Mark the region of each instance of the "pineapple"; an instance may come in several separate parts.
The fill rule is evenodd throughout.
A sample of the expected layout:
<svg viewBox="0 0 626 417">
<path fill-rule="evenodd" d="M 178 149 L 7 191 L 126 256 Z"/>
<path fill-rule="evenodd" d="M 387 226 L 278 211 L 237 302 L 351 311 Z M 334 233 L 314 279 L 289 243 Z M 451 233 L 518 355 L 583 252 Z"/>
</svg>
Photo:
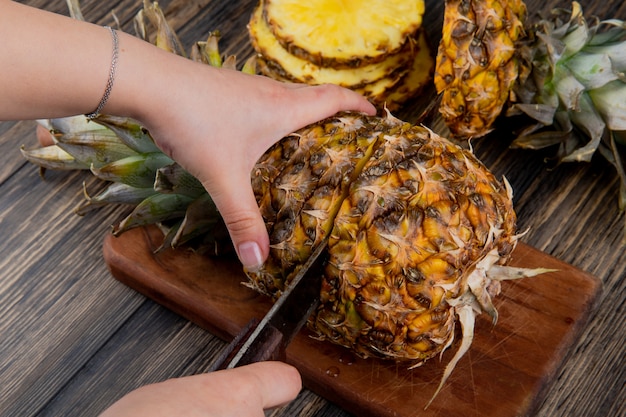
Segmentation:
<svg viewBox="0 0 626 417">
<path fill-rule="evenodd" d="M 485 310 L 495 322 L 498 316 L 491 299 L 500 292 L 500 280 L 531 276 L 547 270 L 528 270 L 504 266 L 517 243 L 512 192 L 506 180 L 500 183 L 470 151 L 464 150 L 426 128 L 405 123 L 388 113 L 381 117 L 344 112 L 299 130 L 279 141 L 262 156 L 251 173 L 251 182 L 271 239 L 270 257 L 260 270 L 246 272 L 249 286 L 271 297 L 278 297 L 324 236 L 330 234 L 327 263 L 320 292 L 321 303 L 308 322 L 310 329 L 320 338 L 346 347 L 361 355 L 401 361 L 415 367 L 452 346 L 458 322 L 464 338 L 445 372 L 437 393 L 471 343 L 475 316 Z M 79 213 L 106 204 L 128 204 L 134 209 L 113 231 L 117 234 L 145 224 L 160 224 L 165 234 L 163 248 L 193 244 L 214 247 L 228 238 L 214 203 L 198 181 L 156 148 L 148 132 L 132 120 L 101 115 L 89 123 L 84 116 L 46 121 L 55 138 L 55 146 L 22 151 L 26 159 L 44 168 L 89 169 L 95 176 L 110 183 L 103 191 L 79 206 Z M 222 65 L 215 33 L 205 42 L 198 43 L 190 55 L 203 62 Z M 146 5 L 141 13 L 163 17 L 156 4 Z M 167 48 L 173 47 L 175 38 L 168 35 Z M 142 19 L 138 19 L 140 33 L 145 33 Z M 233 58 L 223 61 L 235 66 Z"/>
<path fill-rule="evenodd" d="M 334 0 L 319 0 L 304 2 L 296 0 L 263 0 L 263 14 L 273 34 L 290 53 L 320 66 L 340 68 L 353 68 L 365 64 L 382 61 L 389 55 L 400 51 L 411 35 L 420 28 L 425 5 L 423 0 L 406 1 L 400 0 Z"/>
<path fill-rule="evenodd" d="M 483 274 L 493 265 L 505 262 L 517 240 L 510 188 L 495 179 L 475 157 L 425 128 L 404 123 L 390 115 L 383 118 L 349 114 L 339 115 L 304 129 L 278 143 L 261 158 L 253 173 L 253 185 L 269 230 L 272 247 L 269 259 L 260 271 L 249 273 L 256 289 L 272 295 L 282 290 L 299 264 L 303 263 L 324 235 L 331 233 L 328 249 L 330 256 L 321 293 L 322 304 L 311 324 L 321 337 L 349 347 L 362 355 L 423 361 L 439 353 L 453 338 L 455 304 L 466 298 L 495 316 L 489 293 L 497 293 L 497 286 Z"/>
<path fill-rule="evenodd" d="M 512 147 L 532 149 L 559 146 L 555 158 L 558 162 L 589 161 L 597 151 L 615 167 L 620 178 L 619 207 L 626 209 L 626 108 L 625 104 L 626 90 L 626 23 L 618 18 L 602 21 L 593 18 L 591 26 L 587 23 L 579 3 L 573 1 L 571 10 L 553 9 L 550 18 L 522 28 L 525 6 L 521 0 L 447 0 L 442 39 L 439 46 L 435 75 L 436 90 L 442 93 L 440 111 L 452 133 L 460 138 L 479 137 L 489 132 L 495 119 L 502 113 L 512 116 L 524 114 L 532 120 L 513 142 Z"/>
<path fill-rule="evenodd" d="M 331 83 L 350 88 L 359 87 L 388 76 L 399 68 L 407 67 L 408 63 L 413 61 L 413 54 L 411 42 L 405 42 L 398 52 L 391 55 L 385 60 L 353 68 L 336 68 L 320 66 L 291 54 L 287 51 L 273 35 L 263 16 L 263 3 L 260 3 L 253 13 L 249 23 L 249 29 L 253 45 L 266 62 L 275 72 L 292 81 L 304 83 L 313 81 L 320 84 L 325 83 Z"/>
<path fill-rule="evenodd" d="M 443 32 L 438 51 L 434 79 L 437 92 L 442 94 L 440 108 L 440 113 L 453 135 L 465 138 L 482 136 L 489 132 L 492 124 L 499 115 L 508 98 L 510 90 L 518 75 L 518 64 L 515 54 L 515 43 L 524 32 L 523 25 L 527 8 L 522 0 L 446 0 L 444 16 Z"/>
<path fill-rule="evenodd" d="M 262 74 L 278 80 L 313 84 L 330 83 L 353 89 L 367 97 L 375 105 L 395 110 L 408 99 L 416 95 L 431 79 L 434 62 L 421 22 L 424 6 L 423 1 L 393 1 L 368 3 L 365 11 L 362 2 L 356 0 L 336 2 L 320 1 L 306 4 L 291 1 L 261 0 L 253 12 L 248 26 L 251 42 L 258 55 L 259 70 Z"/>
</svg>

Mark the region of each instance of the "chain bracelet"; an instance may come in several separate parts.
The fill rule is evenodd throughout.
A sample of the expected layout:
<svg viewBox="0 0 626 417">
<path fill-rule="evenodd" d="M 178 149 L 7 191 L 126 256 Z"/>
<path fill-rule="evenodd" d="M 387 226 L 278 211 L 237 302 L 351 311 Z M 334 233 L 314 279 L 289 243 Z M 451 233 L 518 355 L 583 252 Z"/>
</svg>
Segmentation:
<svg viewBox="0 0 626 417">
<path fill-rule="evenodd" d="M 115 78 L 119 53 L 119 45 L 118 36 L 116 30 L 108 26 L 104 27 L 109 30 L 111 34 L 113 46 L 113 51 L 109 75 L 106 87 L 103 95 L 96 109 L 92 112 L 85 115 L 88 119 L 92 119 L 98 116 L 106 104 L 108 100 L 112 90 Z"/>
</svg>

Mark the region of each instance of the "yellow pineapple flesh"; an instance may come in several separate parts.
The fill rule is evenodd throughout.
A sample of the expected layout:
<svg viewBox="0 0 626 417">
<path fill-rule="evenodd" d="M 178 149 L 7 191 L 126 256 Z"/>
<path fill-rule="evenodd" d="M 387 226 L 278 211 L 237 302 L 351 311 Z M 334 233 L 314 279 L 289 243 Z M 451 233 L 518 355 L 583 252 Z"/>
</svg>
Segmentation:
<svg viewBox="0 0 626 417">
<path fill-rule="evenodd" d="M 397 71 L 402 75 L 408 71 L 408 64 L 413 61 L 413 50 L 410 42 L 405 42 L 399 50 L 382 61 L 377 62 L 352 68 L 337 68 L 320 66 L 290 53 L 281 44 L 271 31 L 269 26 L 263 16 L 263 6 L 262 1 L 253 13 L 248 26 L 254 48 L 259 52 L 264 63 L 275 73 L 284 79 L 295 82 L 320 84 L 327 83 L 335 84 L 350 88 L 357 88 L 386 77 Z"/>
<path fill-rule="evenodd" d="M 429 44 L 421 24 L 424 4 L 419 2 L 396 1 L 363 5 L 360 1 L 325 2 L 314 2 L 319 7 L 314 16 L 326 16 L 323 25 L 309 15 L 295 11 L 312 8 L 312 4 L 298 4 L 294 2 L 260 0 L 252 15 L 248 26 L 251 42 L 257 53 L 258 68 L 260 73 L 277 80 L 315 85 L 330 83 L 352 89 L 363 95 L 376 106 L 394 111 L 421 91 L 431 80 L 434 67 L 434 62 Z M 284 39 L 297 38 L 317 31 L 323 31 L 325 36 L 318 36 L 314 43 L 319 50 L 319 54 L 308 54 Z M 389 33 L 395 33 L 403 26 L 401 40 L 392 49 L 388 44 Z M 383 16 L 402 10 L 408 13 L 401 24 Z M 276 24 L 276 19 L 272 20 L 270 16 L 290 16 L 291 25 L 284 27 Z M 366 39 L 366 45 L 358 47 L 350 37 Z M 337 34 L 338 30 L 342 33 L 347 31 L 351 36 Z M 288 35 L 287 30 L 297 30 Z M 308 46 L 314 44 L 309 38 Z"/>
<path fill-rule="evenodd" d="M 372 83 L 360 88 L 354 90 L 360 93 L 366 97 L 374 104 L 379 107 L 394 111 L 400 108 L 400 106 L 413 97 L 417 96 L 432 79 L 432 75 L 435 63 L 424 31 L 420 29 L 414 47 L 415 55 L 413 62 L 408 71 L 397 80 L 391 80 L 391 86 L 387 85 L 387 79 Z"/>
<path fill-rule="evenodd" d="M 264 0 L 264 17 L 274 35 L 290 53 L 320 66 L 343 67 L 353 67 L 383 60 L 387 55 L 400 51 L 407 40 L 421 26 L 424 7 L 424 0 L 407 1 L 403 0 L 313 0 L 304 2 L 297 0 Z"/>
</svg>

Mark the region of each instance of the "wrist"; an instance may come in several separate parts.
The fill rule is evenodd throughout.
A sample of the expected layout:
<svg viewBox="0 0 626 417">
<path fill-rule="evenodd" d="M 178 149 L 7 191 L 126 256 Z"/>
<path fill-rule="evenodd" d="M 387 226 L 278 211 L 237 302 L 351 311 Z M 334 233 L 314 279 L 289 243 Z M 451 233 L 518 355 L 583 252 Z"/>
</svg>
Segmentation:
<svg viewBox="0 0 626 417">
<path fill-rule="evenodd" d="M 109 99 L 102 112 L 135 119 L 143 123 L 147 126 L 159 126 L 171 111 L 172 102 L 176 97 L 176 92 L 173 88 L 180 87 L 180 83 L 177 79 L 184 76 L 182 72 L 186 59 L 159 48 L 141 39 L 126 33 L 118 32 L 119 42 L 119 53 L 114 84 Z"/>
<path fill-rule="evenodd" d="M 95 110 L 87 114 L 86 113 L 87 118 L 92 119 L 99 115 L 108 101 L 115 81 L 115 77 L 117 68 L 117 64 L 119 56 L 119 43 L 117 31 L 109 26 L 104 27 L 110 32 L 112 40 L 112 55 L 110 68 L 106 86 L 102 97 L 98 105 Z"/>
</svg>

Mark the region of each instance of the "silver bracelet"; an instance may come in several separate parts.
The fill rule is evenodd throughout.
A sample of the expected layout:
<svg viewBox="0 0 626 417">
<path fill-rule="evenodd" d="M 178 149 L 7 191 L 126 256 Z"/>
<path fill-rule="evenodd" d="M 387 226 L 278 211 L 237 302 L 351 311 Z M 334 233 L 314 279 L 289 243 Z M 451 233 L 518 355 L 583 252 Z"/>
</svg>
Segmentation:
<svg viewBox="0 0 626 417">
<path fill-rule="evenodd" d="M 88 119 L 92 119 L 98 116 L 103 108 L 106 104 L 109 98 L 114 83 L 117 66 L 119 51 L 119 45 L 118 36 L 116 30 L 108 26 L 104 27 L 109 30 L 111 34 L 113 45 L 113 51 L 109 75 L 106 87 L 103 95 L 96 109 L 92 112 L 85 115 Z"/>
</svg>

